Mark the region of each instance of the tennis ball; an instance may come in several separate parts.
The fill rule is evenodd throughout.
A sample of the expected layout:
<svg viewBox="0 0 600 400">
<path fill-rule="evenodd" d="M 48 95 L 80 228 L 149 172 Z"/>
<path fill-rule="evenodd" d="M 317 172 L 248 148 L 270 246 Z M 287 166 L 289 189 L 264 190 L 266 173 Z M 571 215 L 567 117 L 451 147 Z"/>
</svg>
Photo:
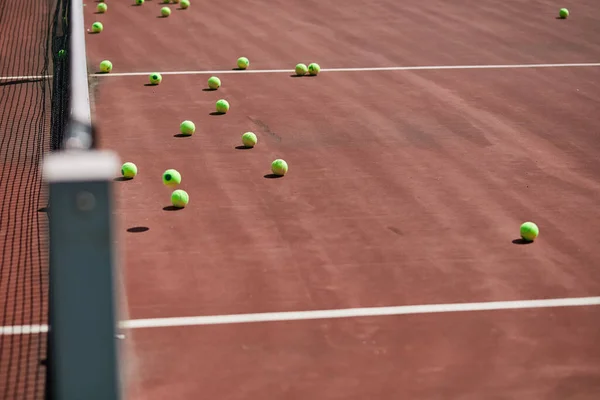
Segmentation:
<svg viewBox="0 0 600 400">
<path fill-rule="evenodd" d="M 223 114 L 228 112 L 230 107 L 229 103 L 225 100 L 223 99 L 221 99 L 216 102 L 216 111 Z"/>
<path fill-rule="evenodd" d="M 190 1 L 188 0 L 181 0 L 180 3 L 180 7 L 183 9 L 187 9 L 190 5 Z"/>
<path fill-rule="evenodd" d="M 138 5 L 142 5 L 144 4 L 144 0 L 135 0 L 135 4 Z"/>
<path fill-rule="evenodd" d="M 170 3 L 170 0 L 162 0 L 163 5 L 164 4 L 166 4 Z"/>
<path fill-rule="evenodd" d="M 161 74 L 157 73 L 151 73 L 149 77 L 149 82 L 153 85 L 157 85 L 161 83 L 162 82 L 162 78 Z"/>
<path fill-rule="evenodd" d="M 561 8 L 559 11 L 559 16 L 561 19 L 565 19 L 569 16 L 569 12 L 568 9 L 564 8 Z"/>
<path fill-rule="evenodd" d="M 136 176 L 138 171 L 137 167 L 134 163 L 130 162 L 127 162 L 122 165 L 121 169 L 121 173 L 123 177 L 131 179 L 135 177 Z"/>
<path fill-rule="evenodd" d="M 97 6 L 97 12 L 100 13 L 105 13 L 107 10 L 107 5 L 104 3 L 99 3 Z"/>
<path fill-rule="evenodd" d="M 320 71 L 320 67 L 319 65 L 315 63 L 311 63 L 308 67 L 308 71 L 310 75 L 317 75 Z"/>
<path fill-rule="evenodd" d="M 179 0 L 172 0 L 172 3 L 176 4 L 179 3 Z"/>
<path fill-rule="evenodd" d="M 180 124 L 180 130 L 181 134 L 186 135 L 191 135 L 195 133 L 195 125 L 192 121 L 186 120 Z"/>
<path fill-rule="evenodd" d="M 99 33 L 103 31 L 103 24 L 100 22 L 94 22 L 92 25 L 92 32 L 97 33 Z"/>
<path fill-rule="evenodd" d="M 242 142 L 245 147 L 254 147 L 257 143 L 257 136 L 252 132 L 247 132 L 242 135 Z"/>
<path fill-rule="evenodd" d="M 237 64 L 238 68 L 243 69 L 247 69 L 249 65 L 249 61 L 248 58 L 244 57 L 241 57 L 237 60 Z"/>
<path fill-rule="evenodd" d="M 103 72 L 107 73 L 111 72 L 113 67 L 112 63 L 108 60 L 103 60 L 100 64 L 100 70 Z"/>
<path fill-rule="evenodd" d="M 181 183 L 182 178 L 180 173 L 174 169 L 169 169 L 164 172 L 162 177 L 164 185 L 169 186 L 175 186 Z"/>
<path fill-rule="evenodd" d="M 281 159 L 277 159 L 272 162 L 271 167 L 273 174 L 280 176 L 284 176 L 288 171 L 288 166 L 286 162 Z"/>
<path fill-rule="evenodd" d="M 179 189 L 172 191 L 171 198 L 171 202 L 174 207 L 180 208 L 184 208 L 189 202 L 189 196 L 187 192 L 183 190 Z"/>
<path fill-rule="evenodd" d="M 161 15 L 164 17 L 168 17 L 171 13 L 171 12 L 170 8 L 166 7 L 162 7 L 164 8 L 161 8 Z"/>
<path fill-rule="evenodd" d="M 66 51 L 63 49 L 62 49 L 58 51 L 58 58 L 60 59 L 64 59 L 66 56 Z"/>
<path fill-rule="evenodd" d="M 539 234 L 539 229 L 537 225 L 535 223 L 531 222 L 526 222 L 521 225 L 520 230 L 520 234 L 523 239 L 530 242 L 535 240 Z"/>
<path fill-rule="evenodd" d="M 297 64 L 295 68 L 295 71 L 297 75 L 301 76 L 305 75 L 308 71 L 308 67 L 305 64 L 301 63 L 299 64 Z"/>
<path fill-rule="evenodd" d="M 215 90 L 217 89 L 221 86 L 221 82 L 219 78 L 214 76 L 208 79 L 208 84 L 209 88 Z"/>
</svg>

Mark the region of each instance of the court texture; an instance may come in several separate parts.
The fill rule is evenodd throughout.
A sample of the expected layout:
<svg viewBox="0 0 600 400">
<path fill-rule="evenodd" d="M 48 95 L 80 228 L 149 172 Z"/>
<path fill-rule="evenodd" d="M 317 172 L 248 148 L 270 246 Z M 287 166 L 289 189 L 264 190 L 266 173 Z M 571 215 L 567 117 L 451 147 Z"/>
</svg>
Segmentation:
<svg viewBox="0 0 600 400">
<path fill-rule="evenodd" d="M 86 0 L 85 28 L 98 20 L 105 27 L 101 33 L 86 32 L 92 114 L 101 148 L 117 151 L 121 160 L 135 163 L 139 174 L 132 180 L 115 179 L 115 217 L 126 318 L 118 323 L 126 354 L 123 372 L 128 400 L 249 399 L 593 400 L 600 398 L 600 81 L 600 8 L 595 0 L 459 0 L 371 0 L 323 1 L 256 0 L 224 2 L 193 0 L 187 10 L 175 3 L 106 0 L 107 12 L 98 14 L 96 1 Z M 190 202 L 180 210 L 170 206 L 172 187 L 164 186 L 161 175 L 170 168 L 179 171 Z M 519 239 L 519 226 L 528 220 L 539 225 L 540 235 L 532 244 Z M 294 76 L 297 63 L 318 63 L 322 69 L 317 76 Z M 271 175 L 271 161 L 284 158 L 290 168 L 283 178 Z M 190 136 L 180 136 L 179 125 L 184 120 L 194 121 L 197 130 Z M 243 148 L 240 137 L 253 131 L 259 140 L 254 148 Z M 3 267 L 1 289 L 8 292 L 15 281 Z M 227 114 L 215 113 L 215 102 L 223 98 L 231 104 Z M 36 319 L 16 317 L 3 325 L 37 324 Z M 206 84 L 211 75 L 221 78 L 221 88 L 211 91 Z M 247 70 L 237 70 L 236 60 L 243 56 L 251 61 Z M 110 59 L 113 71 L 101 74 L 99 64 Z M 162 74 L 160 85 L 149 85 L 150 73 Z M 557 19 L 561 7 L 571 10 L 568 19 Z M 160 16 L 163 6 L 172 10 L 168 17 Z M 30 333 L 22 341 L 37 339 Z"/>
</svg>

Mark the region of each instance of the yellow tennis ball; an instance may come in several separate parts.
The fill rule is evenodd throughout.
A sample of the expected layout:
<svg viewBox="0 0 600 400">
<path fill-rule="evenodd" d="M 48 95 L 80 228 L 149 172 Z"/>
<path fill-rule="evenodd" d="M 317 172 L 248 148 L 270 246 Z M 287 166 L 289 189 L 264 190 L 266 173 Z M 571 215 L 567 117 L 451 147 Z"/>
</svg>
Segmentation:
<svg viewBox="0 0 600 400">
<path fill-rule="evenodd" d="M 186 120 L 180 124 L 180 131 L 182 135 L 184 135 L 189 136 L 194 134 L 195 132 L 195 125 L 192 121 Z"/>
<path fill-rule="evenodd" d="M 135 4 L 139 6 L 139 5 L 143 5 L 144 4 L 144 0 L 135 0 Z"/>
<path fill-rule="evenodd" d="M 538 237 L 539 233 L 539 229 L 537 225 L 535 223 L 531 222 L 526 222 L 521 225 L 520 230 L 520 234 L 522 238 L 523 239 L 527 241 L 533 241 Z"/>
<path fill-rule="evenodd" d="M 257 143 L 257 136 L 252 132 L 247 132 L 242 135 L 242 142 L 245 147 L 254 147 Z"/>
<path fill-rule="evenodd" d="M 309 74 L 314 76 L 319 74 L 320 70 L 320 66 L 316 63 L 311 63 L 310 65 L 309 63 L 308 70 Z"/>
<path fill-rule="evenodd" d="M 108 73 L 112 71 L 113 66 L 110 60 L 103 60 L 100 64 L 100 68 L 101 72 L 103 72 Z"/>
<path fill-rule="evenodd" d="M 183 9 L 187 9 L 190 5 L 190 1 L 188 0 L 181 0 L 180 3 L 180 7 Z"/>
<path fill-rule="evenodd" d="M 94 22 L 92 25 L 92 29 L 91 27 L 92 32 L 97 33 L 99 33 L 103 31 L 103 24 L 100 22 Z"/>
<path fill-rule="evenodd" d="M 219 78 L 215 76 L 212 76 L 212 77 L 208 79 L 208 86 L 209 88 L 214 90 L 218 89 L 221 85 L 221 82 Z"/>
<path fill-rule="evenodd" d="M 184 208 L 189 202 L 189 196 L 187 192 L 181 189 L 177 189 L 172 192 L 171 197 L 171 202 L 174 207 L 180 208 Z"/>
<path fill-rule="evenodd" d="M 296 75 L 300 76 L 304 76 L 308 72 L 308 68 L 305 64 L 301 63 L 300 63 L 296 65 L 295 70 Z"/>
<path fill-rule="evenodd" d="M 288 167 L 287 162 L 281 159 L 277 159 L 272 162 L 271 167 L 273 174 L 280 176 L 284 176 L 288 171 Z"/>
<path fill-rule="evenodd" d="M 569 12 L 568 9 L 564 8 L 561 8 L 559 11 L 559 16 L 561 19 L 565 19 L 569 16 Z"/>
<path fill-rule="evenodd" d="M 237 64 L 238 68 L 246 70 L 249 66 L 249 62 L 248 58 L 244 57 L 240 57 L 239 59 L 238 57 Z"/>
<path fill-rule="evenodd" d="M 162 7 L 164 8 L 161 8 L 161 15 L 164 17 L 168 17 L 171 13 L 171 12 L 170 8 L 166 7 Z"/>
<path fill-rule="evenodd" d="M 181 175 L 177 170 L 173 169 L 167 169 L 163 174 L 162 178 L 163 180 L 163 184 L 167 186 L 176 186 L 180 184 L 182 179 Z"/>
<path fill-rule="evenodd" d="M 122 165 L 121 169 L 121 173 L 123 177 L 130 179 L 134 178 L 137 175 L 138 171 L 137 167 L 134 163 L 130 162 L 127 162 Z"/>
<path fill-rule="evenodd" d="M 229 103 L 226 100 L 222 99 L 221 99 L 216 102 L 216 111 L 219 113 L 223 114 L 228 112 L 230 107 Z"/>
<path fill-rule="evenodd" d="M 150 84 L 155 85 L 157 85 L 161 83 L 162 82 L 162 78 L 161 74 L 157 73 L 152 73 L 151 75 L 150 73 L 149 80 Z"/>
<path fill-rule="evenodd" d="M 107 4 L 103 3 L 99 3 L 97 6 L 97 12 L 100 13 L 105 13 L 107 10 Z"/>
</svg>

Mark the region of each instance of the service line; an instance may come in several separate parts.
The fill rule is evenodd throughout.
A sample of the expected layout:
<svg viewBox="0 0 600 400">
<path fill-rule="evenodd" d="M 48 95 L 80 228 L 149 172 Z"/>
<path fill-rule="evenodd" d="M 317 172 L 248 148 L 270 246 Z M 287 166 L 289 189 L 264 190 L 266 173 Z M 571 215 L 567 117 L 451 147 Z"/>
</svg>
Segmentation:
<svg viewBox="0 0 600 400">
<path fill-rule="evenodd" d="M 600 67 L 600 63 L 559 63 L 557 64 L 509 64 L 487 65 L 464 65 L 430 66 L 408 66 L 386 67 L 333 68 L 323 68 L 320 72 L 361 72 L 384 71 L 412 71 L 435 70 L 459 70 L 482 69 L 512 69 L 555 68 L 596 67 Z M 146 76 L 154 72 L 160 73 L 163 75 L 197 75 L 238 74 L 285 73 L 295 74 L 293 69 L 286 69 L 238 70 L 232 69 L 230 70 L 204 70 L 172 71 L 132 72 L 123 72 L 101 73 L 90 74 L 90 77 L 105 78 L 115 77 Z M 14 80 L 15 81 L 39 79 L 50 79 L 53 75 L 39 75 L 37 76 L 16 76 L 0 77 L 0 81 Z"/>
<path fill-rule="evenodd" d="M 528 300 L 485 302 L 396 306 L 341 309 L 258 313 L 223 315 L 159 318 L 124 320 L 119 323 L 119 329 L 137 329 L 229 324 L 267 322 L 328 319 L 422 314 L 461 312 L 530 309 L 560 307 L 591 306 L 600 305 L 600 296 L 598 297 L 564 298 L 554 299 Z M 48 332 L 48 325 L 24 325 L 22 326 L 10 326 L 0 327 L 0 335 L 36 334 Z"/>
<path fill-rule="evenodd" d="M 323 68 L 320 72 L 359 72 L 382 71 L 409 71 L 432 70 L 456 70 L 479 69 L 505 69 L 528 68 L 552 68 L 585 67 L 600 67 L 600 63 L 569 63 L 565 64 L 511 64 L 489 65 L 460 65 L 438 66 L 408 66 L 386 67 L 339 68 Z M 162 71 L 142 72 L 102 73 L 92 75 L 96 77 L 107 77 L 147 76 L 153 72 L 157 72 L 163 75 L 195 75 L 208 74 L 212 75 L 231 74 L 250 74 L 273 73 L 287 73 L 294 74 L 294 70 L 290 69 L 236 70 L 219 70 L 205 71 L 201 70 L 183 71 Z"/>
</svg>

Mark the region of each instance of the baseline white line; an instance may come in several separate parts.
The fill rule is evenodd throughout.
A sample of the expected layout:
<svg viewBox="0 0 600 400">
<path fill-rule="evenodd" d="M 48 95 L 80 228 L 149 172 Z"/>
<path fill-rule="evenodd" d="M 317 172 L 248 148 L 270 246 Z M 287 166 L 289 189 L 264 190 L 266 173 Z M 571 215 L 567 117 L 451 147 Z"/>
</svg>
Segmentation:
<svg viewBox="0 0 600 400">
<path fill-rule="evenodd" d="M 384 71 L 444 70 L 491 69 L 542 68 L 556 68 L 579 67 L 600 67 L 600 63 L 568 63 L 564 64 L 511 64 L 489 65 L 461 65 L 439 66 L 409 66 L 387 67 L 340 68 L 327 68 L 321 69 L 321 72 L 359 72 Z M 213 75 L 222 74 L 246 74 L 269 73 L 287 73 L 294 74 L 294 69 L 264 69 L 262 70 L 201 70 L 179 71 L 173 71 L 131 72 L 114 73 L 98 74 L 93 74 L 90 76 L 101 77 L 116 77 L 139 76 L 146 76 L 154 72 L 158 72 L 164 75 L 194 75 L 209 74 Z"/>
<path fill-rule="evenodd" d="M 506 301 L 469 303 L 437 304 L 342 309 L 258 313 L 225 315 L 182 317 L 125 320 L 119 323 L 119 328 L 126 329 L 158 328 L 207 325 L 288 321 L 364 317 L 438 313 L 503 310 L 528 309 L 560 307 L 591 306 L 600 305 L 600 297 L 582 297 L 576 298 Z M 48 327 L 44 325 L 27 325 L 23 326 L 10 326 L 0 327 L 0 335 L 31 334 L 47 332 Z"/>
</svg>

